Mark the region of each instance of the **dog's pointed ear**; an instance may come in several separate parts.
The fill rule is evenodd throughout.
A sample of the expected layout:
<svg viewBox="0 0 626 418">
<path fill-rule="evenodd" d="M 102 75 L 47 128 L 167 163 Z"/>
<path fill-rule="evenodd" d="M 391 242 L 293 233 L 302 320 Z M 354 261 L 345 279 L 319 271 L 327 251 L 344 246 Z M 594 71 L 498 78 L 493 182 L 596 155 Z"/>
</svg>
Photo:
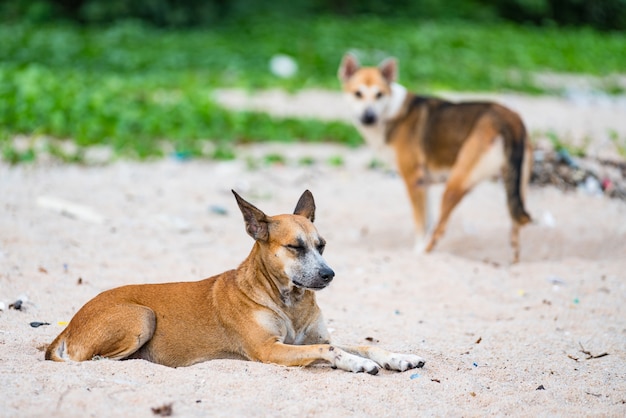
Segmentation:
<svg viewBox="0 0 626 418">
<path fill-rule="evenodd" d="M 347 53 L 343 56 L 338 72 L 338 77 L 340 81 L 345 82 L 353 75 L 359 70 L 360 66 L 358 59 L 354 55 Z"/>
<path fill-rule="evenodd" d="M 298 202 L 294 211 L 294 214 L 303 216 L 307 218 L 313 223 L 315 219 L 315 208 L 316 210 L 314 199 L 312 194 L 309 190 L 305 190 Z"/>
<path fill-rule="evenodd" d="M 378 68 L 385 79 L 390 83 L 395 82 L 398 78 L 398 63 L 396 58 L 391 57 L 386 59 L 379 64 Z"/>
<path fill-rule="evenodd" d="M 238 205 L 243 215 L 246 227 L 246 230 L 249 235 L 256 240 L 266 242 L 269 238 L 268 217 L 260 210 L 248 202 L 246 201 L 233 190 L 231 190 L 235 197 Z"/>
</svg>

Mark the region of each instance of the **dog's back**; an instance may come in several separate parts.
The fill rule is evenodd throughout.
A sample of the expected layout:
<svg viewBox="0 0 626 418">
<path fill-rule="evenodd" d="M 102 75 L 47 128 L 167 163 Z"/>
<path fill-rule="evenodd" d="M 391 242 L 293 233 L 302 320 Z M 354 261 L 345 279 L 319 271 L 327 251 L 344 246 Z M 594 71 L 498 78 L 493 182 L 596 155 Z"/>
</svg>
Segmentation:
<svg viewBox="0 0 626 418">
<path fill-rule="evenodd" d="M 503 106 L 492 102 L 466 102 L 456 103 L 433 97 L 413 95 L 409 93 L 406 98 L 404 108 L 397 117 L 388 122 L 386 142 L 392 145 L 396 142 L 410 141 L 410 146 L 402 146 L 402 152 L 424 153 L 416 156 L 416 160 L 421 160 L 428 171 L 447 170 L 454 166 L 461 150 L 470 135 L 484 135 L 479 130 L 493 129 L 497 136 L 485 132 L 484 137 L 493 139 L 502 138 L 506 160 L 502 172 L 507 192 L 507 200 L 511 217 L 522 225 L 531 221 L 530 215 L 526 212 L 521 196 L 523 162 L 527 137 L 525 126 L 518 114 Z M 478 123 L 482 121 L 487 126 L 483 129 Z M 408 131 L 402 127 L 412 127 Z"/>
</svg>

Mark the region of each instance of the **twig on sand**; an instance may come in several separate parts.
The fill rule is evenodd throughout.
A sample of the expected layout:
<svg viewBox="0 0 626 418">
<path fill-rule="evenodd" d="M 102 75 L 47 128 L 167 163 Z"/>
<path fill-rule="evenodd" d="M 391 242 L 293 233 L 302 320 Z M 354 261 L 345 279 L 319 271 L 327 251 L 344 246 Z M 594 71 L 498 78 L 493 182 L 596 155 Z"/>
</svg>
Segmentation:
<svg viewBox="0 0 626 418">
<path fill-rule="evenodd" d="M 586 358 L 587 360 L 591 359 L 595 359 L 603 357 L 608 355 L 610 354 L 606 352 L 596 355 L 591 354 L 591 352 L 585 349 L 579 341 L 579 344 L 581 348 L 581 350 L 580 351 L 587 356 Z"/>
</svg>

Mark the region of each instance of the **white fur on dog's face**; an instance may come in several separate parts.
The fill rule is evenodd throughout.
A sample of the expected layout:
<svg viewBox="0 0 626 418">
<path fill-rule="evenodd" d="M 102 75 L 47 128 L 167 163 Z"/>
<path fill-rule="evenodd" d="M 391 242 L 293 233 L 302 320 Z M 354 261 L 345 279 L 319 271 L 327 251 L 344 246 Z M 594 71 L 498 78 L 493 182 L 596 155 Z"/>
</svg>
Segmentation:
<svg viewBox="0 0 626 418">
<path fill-rule="evenodd" d="M 328 265 L 322 256 L 326 242 L 319 234 L 312 222 L 303 216 L 285 215 L 279 215 L 271 218 L 280 222 L 270 222 L 269 258 L 267 262 L 272 264 L 274 271 L 281 271 L 285 274 L 281 281 L 283 286 L 294 286 L 305 289 L 317 290 L 326 287 L 333 280 L 334 272 Z"/>
<path fill-rule="evenodd" d="M 388 109 L 391 98 L 391 90 L 382 85 L 370 85 L 362 83 L 354 86 L 350 91 L 346 91 L 345 95 L 353 111 L 354 117 L 359 124 L 370 126 L 375 126 L 383 119 Z"/>
<path fill-rule="evenodd" d="M 326 287 L 334 277 L 334 272 L 327 264 L 322 255 L 325 245 L 325 241 L 316 233 L 299 234 L 293 241 L 283 245 L 279 252 L 279 256 L 283 262 L 283 267 L 285 274 L 294 285 L 298 287 L 316 290 Z"/>
<path fill-rule="evenodd" d="M 367 127 L 375 127 L 379 123 L 386 113 L 391 97 L 392 92 L 390 83 L 377 68 L 371 67 L 367 67 L 358 69 L 343 80 L 343 89 L 347 97 L 346 97 L 352 109 L 356 124 Z"/>
<path fill-rule="evenodd" d="M 376 130 L 387 119 L 394 116 L 399 111 L 407 92 L 401 86 L 394 84 L 397 77 L 397 60 L 393 58 L 386 59 L 377 67 L 361 67 L 356 57 L 347 53 L 343 58 L 338 71 L 338 77 L 342 83 L 348 101 L 354 113 L 355 122 L 360 129 L 369 130 Z"/>
</svg>

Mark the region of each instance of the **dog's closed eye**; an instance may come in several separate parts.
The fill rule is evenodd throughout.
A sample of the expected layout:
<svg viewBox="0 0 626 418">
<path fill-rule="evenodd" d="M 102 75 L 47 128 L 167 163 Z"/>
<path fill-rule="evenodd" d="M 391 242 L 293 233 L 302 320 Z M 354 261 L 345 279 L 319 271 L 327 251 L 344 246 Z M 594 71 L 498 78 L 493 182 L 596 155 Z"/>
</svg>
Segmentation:
<svg viewBox="0 0 626 418">
<path fill-rule="evenodd" d="M 305 252 L 306 249 L 304 245 L 300 243 L 295 243 L 297 244 L 288 244 L 284 246 L 286 248 L 292 251 L 292 252 L 299 253 Z"/>
<path fill-rule="evenodd" d="M 376 95 L 376 98 L 377 100 L 382 98 L 383 97 L 383 93 L 382 92 L 378 92 Z"/>
<path fill-rule="evenodd" d="M 354 93 L 355 97 L 360 98 L 358 99 L 362 98 L 362 93 L 359 91 L 357 91 Z"/>
</svg>

